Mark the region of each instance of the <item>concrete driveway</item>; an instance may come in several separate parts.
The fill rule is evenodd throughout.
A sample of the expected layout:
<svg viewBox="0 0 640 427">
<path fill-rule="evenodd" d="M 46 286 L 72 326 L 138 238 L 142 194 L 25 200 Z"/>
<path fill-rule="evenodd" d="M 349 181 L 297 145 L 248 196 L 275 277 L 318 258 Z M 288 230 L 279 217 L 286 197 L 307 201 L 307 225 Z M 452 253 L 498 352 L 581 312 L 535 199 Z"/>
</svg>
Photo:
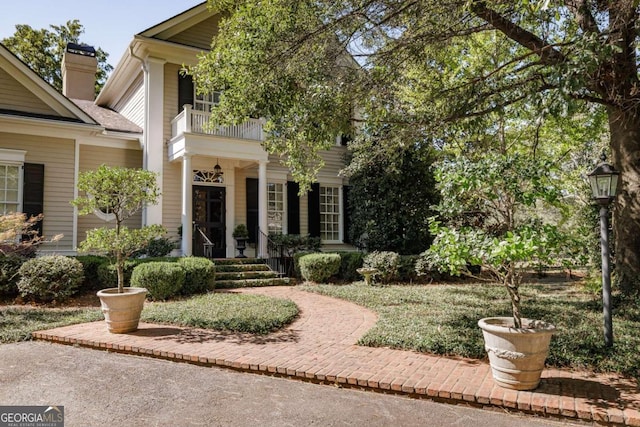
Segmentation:
<svg viewBox="0 0 640 427">
<path fill-rule="evenodd" d="M 41 342 L 0 345 L 0 405 L 60 405 L 65 407 L 66 427 L 83 426 L 284 426 L 467 426 L 480 427 L 547 426 L 570 425 L 565 422 L 504 413 L 495 411 L 436 403 L 431 401 L 320 385 L 285 379 L 186 364 Z"/>
</svg>

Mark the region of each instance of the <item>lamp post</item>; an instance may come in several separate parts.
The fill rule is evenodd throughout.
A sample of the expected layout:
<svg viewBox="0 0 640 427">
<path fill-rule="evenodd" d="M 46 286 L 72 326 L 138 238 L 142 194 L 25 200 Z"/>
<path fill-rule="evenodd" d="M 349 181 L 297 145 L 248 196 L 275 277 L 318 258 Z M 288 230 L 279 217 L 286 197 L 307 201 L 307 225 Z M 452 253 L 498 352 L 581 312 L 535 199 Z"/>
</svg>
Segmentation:
<svg viewBox="0 0 640 427">
<path fill-rule="evenodd" d="M 608 238 L 608 206 L 615 197 L 618 185 L 619 173 L 614 167 L 606 162 L 606 156 L 604 152 L 601 157 L 601 162 L 588 176 L 594 200 L 600 205 L 600 221 L 602 273 L 603 312 L 604 320 L 604 331 L 605 345 L 610 348 L 613 344 L 613 336 L 611 302 L 611 287 L 609 245 Z"/>
</svg>

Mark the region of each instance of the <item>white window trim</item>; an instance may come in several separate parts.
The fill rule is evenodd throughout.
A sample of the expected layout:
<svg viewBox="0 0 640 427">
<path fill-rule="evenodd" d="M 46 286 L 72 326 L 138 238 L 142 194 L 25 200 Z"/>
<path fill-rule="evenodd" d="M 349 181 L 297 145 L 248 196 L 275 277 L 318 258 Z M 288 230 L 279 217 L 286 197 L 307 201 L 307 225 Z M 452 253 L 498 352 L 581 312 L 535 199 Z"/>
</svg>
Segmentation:
<svg viewBox="0 0 640 427">
<path fill-rule="evenodd" d="M 18 166 L 18 188 L 16 212 L 22 212 L 23 208 L 23 198 L 24 176 L 24 164 L 27 151 L 22 150 L 4 149 L 0 149 L 0 164 L 10 166 Z"/>
<path fill-rule="evenodd" d="M 267 184 L 282 184 L 283 207 L 282 230 L 282 234 L 284 235 L 288 234 L 288 224 L 287 217 L 288 219 L 287 192 L 287 183 L 286 179 L 282 180 L 283 179 L 267 179 Z M 268 199 L 267 201 L 267 211 L 268 209 Z M 267 213 L 268 216 L 268 210 Z"/>
<path fill-rule="evenodd" d="M 343 194 L 343 184 L 336 184 L 333 182 L 319 182 L 320 187 L 325 187 L 338 188 L 338 216 L 339 214 L 338 222 L 338 240 L 329 240 L 321 239 L 322 244 L 344 244 L 344 217 Z"/>
</svg>

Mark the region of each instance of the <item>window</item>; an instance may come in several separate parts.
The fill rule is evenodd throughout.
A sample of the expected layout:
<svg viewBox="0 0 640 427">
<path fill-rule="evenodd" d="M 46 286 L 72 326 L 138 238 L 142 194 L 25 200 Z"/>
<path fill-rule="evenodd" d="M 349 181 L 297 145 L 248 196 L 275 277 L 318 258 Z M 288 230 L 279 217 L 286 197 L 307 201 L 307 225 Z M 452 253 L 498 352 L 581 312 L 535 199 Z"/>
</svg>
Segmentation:
<svg viewBox="0 0 640 427">
<path fill-rule="evenodd" d="M 335 241 L 337 242 L 341 240 L 340 233 L 340 187 L 328 187 L 320 186 L 320 238 L 324 241 Z"/>
<path fill-rule="evenodd" d="M 21 171 L 19 165 L 5 164 L 0 163 L 0 213 L 4 215 L 9 213 L 21 211 L 21 199 L 20 195 L 21 191 Z"/>
<path fill-rule="evenodd" d="M 213 106 L 217 105 L 219 102 L 220 92 L 215 91 L 209 94 L 202 94 L 194 93 L 194 104 L 193 109 L 199 111 L 210 112 Z"/>
<path fill-rule="evenodd" d="M 270 233 L 283 234 L 284 230 L 285 207 L 284 188 L 284 184 L 280 183 L 267 183 L 268 223 L 268 232 Z"/>
</svg>

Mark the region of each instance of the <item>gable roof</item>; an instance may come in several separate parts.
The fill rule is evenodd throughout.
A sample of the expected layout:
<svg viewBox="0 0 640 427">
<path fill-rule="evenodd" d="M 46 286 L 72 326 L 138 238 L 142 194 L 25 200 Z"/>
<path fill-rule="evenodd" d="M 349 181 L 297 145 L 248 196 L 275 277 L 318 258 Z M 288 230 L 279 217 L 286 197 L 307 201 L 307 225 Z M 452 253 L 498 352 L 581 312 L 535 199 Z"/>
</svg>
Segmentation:
<svg viewBox="0 0 640 427">
<path fill-rule="evenodd" d="M 143 129 L 119 113 L 110 109 L 98 106 L 93 101 L 77 99 L 73 99 L 71 100 L 108 131 L 113 131 L 131 133 L 142 133 Z"/>
<path fill-rule="evenodd" d="M 24 97 L 28 102 L 20 104 L 14 100 L 9 99 L 2 109 L 2 114 L 29 117 L 43 118 L 43 119 L 94 125 L 99 124 L 69 99 L 63 95 L 31 69 L 5 46 L 0 43 L 0 67 L 11 79 L 4 80 L 6 91 L 11 89 L 7 87 L 12 83 L 13 89 L 20 92 L 18 98 Z"/>
<path fill-rule="evenodd" d="M 140 36 L 159 39 L 166 40 L 179 33 L 195 25 L 208 18 L 210 15 L 202 12 L 208 11 L 207 3 L 206 1 L 147 29 L 137 34 Z"/>
</svg>

